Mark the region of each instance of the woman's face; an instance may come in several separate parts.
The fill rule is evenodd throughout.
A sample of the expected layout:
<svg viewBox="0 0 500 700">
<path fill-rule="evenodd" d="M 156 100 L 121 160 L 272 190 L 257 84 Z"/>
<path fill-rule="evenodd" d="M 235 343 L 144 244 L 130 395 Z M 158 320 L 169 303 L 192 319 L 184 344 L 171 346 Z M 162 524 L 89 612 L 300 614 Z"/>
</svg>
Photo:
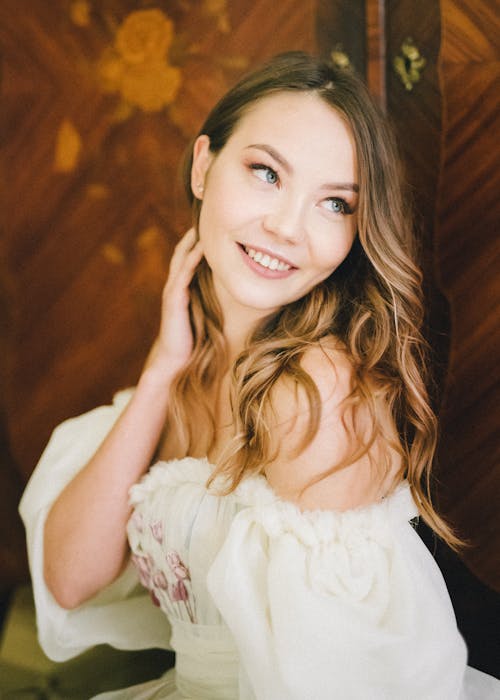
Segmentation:
<svg viewBox="0 0 500 700">
<path fill-rule="evenodd" d="M 202 202 L 199 224 L 199 233 L 205 256 L 213 274 L 214 287 L 226 318 L 227 313 L 246 313 L 252 318 L 265 315 L 302 297 L 334 271 L 347 256 L 356 234 L 357 168 L 354 144 L 349 128 L 337 112 L 314 94 L 284 92 L 263 98 L 248 109 L 222 150 L 215 156 L 209 152 L 209 138 L 201 135 L 195 144 L 192 177 L 193 192 Z"/>
</svg>

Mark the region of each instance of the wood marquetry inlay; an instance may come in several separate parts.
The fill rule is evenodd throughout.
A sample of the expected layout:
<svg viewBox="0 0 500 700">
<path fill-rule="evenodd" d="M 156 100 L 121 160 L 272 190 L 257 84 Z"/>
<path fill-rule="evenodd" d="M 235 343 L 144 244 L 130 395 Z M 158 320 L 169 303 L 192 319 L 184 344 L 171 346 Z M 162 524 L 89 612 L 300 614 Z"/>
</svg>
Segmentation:
<svg viewBox="0 0 500 700">
<path fill-rule="evenodd" d="M 65 418 L 110 400 L 113 391 L 135 382 L 159 321 L 159 300 L 173 246 L 190 222 L 177 171 L 184 149 L 212 105 L 244 71 L 273 54 L 290 49 L 315 50 L 315 2 L 310 0 L 270 3 L 265 0 L 185 0 L 176 3 L 123 0 L 83 1 L 4 0 L 0 7 L 0 40 L 2 51 L 1 153 L 5 178 L 1 280 L 2 305 L 9 313 L 8 332 L 3 324 L 4 368 L 3 401 L 9 439 L 24 480 L 30 473 L 53 427 Z"/>
</svg>

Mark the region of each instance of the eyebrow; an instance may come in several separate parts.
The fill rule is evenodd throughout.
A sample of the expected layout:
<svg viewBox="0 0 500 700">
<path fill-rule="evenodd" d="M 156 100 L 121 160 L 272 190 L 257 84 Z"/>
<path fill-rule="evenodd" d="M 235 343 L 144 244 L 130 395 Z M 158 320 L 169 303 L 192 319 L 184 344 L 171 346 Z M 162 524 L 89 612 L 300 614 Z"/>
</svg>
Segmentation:
<svg viewBox="0 0 500 700">
<path fill-rule="evenodd" d="M 267 144 L 251 144 L 245 148 L 253 148 L 262 150 L 270 155 L 277 163 L 281 165 L 288 174 L 293 173 L 293 168 L 289 162 L 277 151 L 271 146 Z M 321 186 L 321 189 L 331 189 L 351 191 L 358 193 L 359 191 L 359 186 L 355 183 L 327 183 Z"/>
</svg>

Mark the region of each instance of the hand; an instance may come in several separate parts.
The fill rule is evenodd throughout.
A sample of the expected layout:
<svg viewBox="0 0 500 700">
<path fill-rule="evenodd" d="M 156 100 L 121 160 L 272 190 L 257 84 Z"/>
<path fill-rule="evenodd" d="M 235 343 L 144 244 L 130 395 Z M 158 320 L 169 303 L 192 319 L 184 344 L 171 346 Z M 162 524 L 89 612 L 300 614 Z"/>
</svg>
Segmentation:
<svg viewBox="0 0 500 700">
<path fill-rule="evenodd" d="M 147 367 L 159 366 L 171 376 L 183 368 L 189 359 L 193 348 L 193 339 L 189 316 L 189 285 L 192 279 L 196 268 L 203 256 L 201 243 L 197 238 L 197 231 L 192 227 L 182 238 L 175 248 L 170 264 L 169 274 L 162 295 L 162 313 L 159 333 L 149 357 Z"/>
</svg>

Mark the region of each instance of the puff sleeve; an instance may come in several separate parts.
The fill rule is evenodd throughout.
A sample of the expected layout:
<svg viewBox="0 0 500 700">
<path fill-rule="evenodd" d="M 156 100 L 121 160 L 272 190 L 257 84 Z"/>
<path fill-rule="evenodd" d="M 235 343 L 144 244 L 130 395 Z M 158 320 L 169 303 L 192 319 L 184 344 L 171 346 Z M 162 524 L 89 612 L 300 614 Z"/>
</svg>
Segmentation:
<svg viewBox="0 0 500 700">
<path fill-rule="evenodd" d="M 64 487 L 88 461 L 112 427 L 132 395 L 132 389 L 117 393 L 112 405 L 99 407 L 83 415 L 67 420 L 55 429 L 43 454 L 29 481 L 20 503 L 20 513 L 26 528 L 28 555 L 37 615 L 38 638 L 44 651 L 54 661 L 64 661 L 97 644 L 106 643 L 121 649 L 138 649 L 151 647 L 168 648 L 170 633 L 166 618 L 152 605 L 149 597 L 139 585 L 135 568 L 130 564 L 115 581 L 86 603 L 72 610 L 67 610 L 59 606 L 45 585 L 43 573 L 43 533 L 46 518 L 52 504 Z"/>
<path fill-rule="evenodd" d="M 208 583 L 212 595 L 237 643 L 242 665 L 240 676 L 240 700 L 329 700 L 333 698 L 383 700 L 456 700 L 461 697 L 466 663 L 466 648 L 457 628 L 453 610 L 441 573 L 409 521 L 417 514 L 408 486 L 401 486 L 391 497 L 371 506 L 346 512 L 318 511 L 303 513 L 295 505 L 278 500 L 262 482 L 257 492 L 243 494 L 243 504 L 209 573 Z"/>
</svg>

